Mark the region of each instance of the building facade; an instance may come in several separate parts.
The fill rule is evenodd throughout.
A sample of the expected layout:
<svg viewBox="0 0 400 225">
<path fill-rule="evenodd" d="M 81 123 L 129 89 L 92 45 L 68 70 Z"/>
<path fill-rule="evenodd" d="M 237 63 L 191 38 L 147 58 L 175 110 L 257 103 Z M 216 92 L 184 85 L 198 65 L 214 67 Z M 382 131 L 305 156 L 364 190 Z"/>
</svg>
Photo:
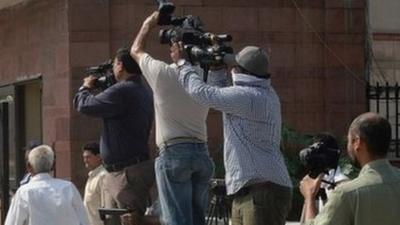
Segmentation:
<svg viewBox="0 0 400 225">
<path fill-rule="evenodd" d="M 388 118 L 392 125 L 392 150 L 388 156 L 400 166 L 400 139 L 399 120 L 400 122 L 399 104 L 400 100 L 399 95 L 400 89 L 398 85 L 400 81 L 400 18 L 398 15 L 400 8 L 400 2 L 395 0 L 386 0 L 378 1 L 368 0 L 369 19 L 368 26 L 369 33 L 368 40 L 371 50 L 367 52 L 370 75 L 370 80 L 369 107 L 371 111 L 375 111 Z"/>
<path fill-rule="evenodd" d="M 2 0 L 0 12 L 0 95 L 2 126 L 2 166 L 8 169 L 7 179 L 10 189 L 17 189 L 17 181 L 24 171 L 24 162 L 22 148 L 29 140 L 38 139 L 54 147 L 57 154 L 55 176 L 73 181 L 82 191 L 86 175 L 81 158 L 81 147 L 85 142 L 98 140 L 101 121 L 78 114 L 72 107 L 72 100 L 85 75 L 85 68 L 98 64 L 111 57 L 119 47 L 131 44 L 144 19 L 157 8 L 153 0 Z M 312 133 L 329 130 L 340 137 L 344 135 L 350 121 L 358 114 L 366 110 L 365 37 L 365 0 L 229 0 L 175 0 L 177 16 L 190 14 L 200 16 L 204 24 L 205 30 L 216 33 L 227 33 L 233 36 L 232 45 L 236 51 L 247 45 L 256 45 L 265 48 L 271 55 L 270 69 L 272 81 L 281 99 L 284 124 L 303 133 Z M 221 118 L 219 113 L 211 111 L 208 119 L 209 141 L 210 148 L 216 155 L 222 144 Z M 151 53 L 158 58 L 169 61 L 169 46 L 159 44 L 157 28 L 151 35 L 147 44 Z"/>
</svg>

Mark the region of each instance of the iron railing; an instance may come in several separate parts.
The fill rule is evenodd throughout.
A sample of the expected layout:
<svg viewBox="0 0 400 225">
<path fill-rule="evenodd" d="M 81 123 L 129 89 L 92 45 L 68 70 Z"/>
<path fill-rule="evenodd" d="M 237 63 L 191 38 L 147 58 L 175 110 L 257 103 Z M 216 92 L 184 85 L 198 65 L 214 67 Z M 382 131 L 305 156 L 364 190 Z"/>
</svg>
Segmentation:
<svg viewBox="0 0 400 225">
<path fill-rule="evenodd" d="M 386 118 L 391 123 L 392 129 L 392 138 L 388 157 L 395 158 L 400 158 L 400 135 L 399 131 L 400 127 L 400 111 L 399 107 L 400 103 L 400 87 L 398 83 L 392 84 L 386 83 L 383 85 L 379 83 L 374 84 L 376 85 L 369 85 L 367 88 L 367 97 L 369 105 L 369 109 L 371 112 L 375 112 Z"/>
</svg>

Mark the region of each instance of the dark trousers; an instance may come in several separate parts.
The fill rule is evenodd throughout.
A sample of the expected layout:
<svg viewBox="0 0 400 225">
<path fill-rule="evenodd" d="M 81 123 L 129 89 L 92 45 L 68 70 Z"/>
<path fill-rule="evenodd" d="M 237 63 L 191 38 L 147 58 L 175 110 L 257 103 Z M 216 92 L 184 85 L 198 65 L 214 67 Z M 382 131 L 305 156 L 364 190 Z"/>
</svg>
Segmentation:
<svg viewBox="0 0 400 225">
<path fill-rule="evenodd" d="M 261 184 L 257 184 L 253 186 L 246 187 L 244 191 L 239 191 L 239 194 L 234 195 L 232 207 L 232 225 L 284 225 L 291 207 L 292 193 L 291 188 L 282 186 L 269 182 Z"/>
</svg>

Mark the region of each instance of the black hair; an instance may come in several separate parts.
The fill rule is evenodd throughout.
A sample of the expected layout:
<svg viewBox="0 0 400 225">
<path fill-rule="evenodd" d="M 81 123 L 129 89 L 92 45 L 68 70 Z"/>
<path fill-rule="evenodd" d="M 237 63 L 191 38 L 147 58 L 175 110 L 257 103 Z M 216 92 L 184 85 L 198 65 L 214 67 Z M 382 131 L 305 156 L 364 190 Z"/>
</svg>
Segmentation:
<svg viewBox="0 0 400 225">
<path fill-rule="evenodd" d="M 29 141 L 27 145 L 22 149 L 27 152 L 30 151 L 35 148 L 42 144 L 39 140 L 33 140 Z"/>
<path fill-rule="evenodd" d="M 88 143 L 84 145 L 83 150 L 84 151 L 88 151 L 95 155 L 98 155 L 100 153 L 99 148 L 99 144 L 95 142 L 91 143 Z"/>
<path fill-rule="evenodd" d="M 125 47 L 121 47 L 123 48 L 118 49 L 115 57 L 116 57 L 118 61 L 122 62 L 122 64 L 124 68 L 128 73 L 132 74 L 136 74 L 140 75 L 141 73 L 140 67 L 139 66 L 135 60 L 134 60 L 130 54 L 130 52 L 129 48 Z"/>
<path fill-rule="evenodd" d="M 41 145 L 42 144 L 41 141 L 37 140 L 32 140 L 30 141 L 29 141 L 27 145 L 23 147 L 23 149 L 25 152 L 25 159 L 27 163 L 28 160 L 28 156 L 31 150 Z"/>
<path fill-rule="evenodd" d="M 389 149 L 391 138 L 391 127 L 390 123 L 386 119 L 379 115 L 374 113 L 364 113 L 357 117 L 352 123 L 349 130 L 351 135 L 357 135 L 366 143 L 369 153 L 375 156 L 381 157 L 385 157 Z"/>
</svg>

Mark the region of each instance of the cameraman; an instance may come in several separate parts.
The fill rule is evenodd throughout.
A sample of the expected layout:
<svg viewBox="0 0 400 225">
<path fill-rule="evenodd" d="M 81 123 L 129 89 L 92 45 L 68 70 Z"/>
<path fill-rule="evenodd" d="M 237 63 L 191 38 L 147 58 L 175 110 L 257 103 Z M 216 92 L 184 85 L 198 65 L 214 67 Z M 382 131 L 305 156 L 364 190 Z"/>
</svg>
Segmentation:
<svg viewBox="0 0 400 225">
<path fill-rule="evenodd" d="M 324 173 L 323 179 L 325 182 L 321 183 L 320 189 L 315 199 L 317 208 L 317 212 L 321 211 L 328 198 L 330 194 L 336 186 L 349 180 L 349 178 L 342 173 L 339 165 L 338 164 L 340 153 L 339 146 L 334 136 L 328 132 L 324 132 L 316 135 L 313 139 L 313 144 L 305 149 L 301 150 L 299 154 L 301 162 L 309 169 L 309 173 L 310 177 L 317 177 L 320 173 Z M 304 216 L 305 210 L 303 209 L 300 221 L 304 223 Z"/>
<path fill-rule="evenodd" d="M 204 225 L 208 199 L 208 191 L 210 180 L 213 174 L 214 165 L 209 155 L 207 147 L 206 119 L 208 111 L 208 107 L 199 105 L 187 95 L 178 82 L 178 72 L 176 64 L 169 64 L 155 59 L 148 54 L 145 49 L 145 43 L 149 33 L 157 24 L 159 17 L 159 13 L 155 12 L 144 21 L 131 49 L 131 55 L 138 63 L 154 94 L 156 118 L 156 143 L 160 152 L 155 164 L 156 178 L 161 208 L 162 222 L 168 225 Z M 171 57 L 176 59 L 178 49 L 176 43 L 171 43 Z"/>
<path fill-rule="evenodd" d="M 103 128 L 100 143 L 100 153 L 103 160 L 104 167 L 108 172 L 104 178 L 104 192 L 113 199 L 106 200 L 105 207 L 110 208 L 115 207 L 132 209 L 138 217 L 142 216 L 145 211 L 149 194 L 150 187 L 154 182 L 154 170 L 153 161 L 149 159 L 149 154 L 148 139 L 152 124 L 153 116 L 153 103 L 151 93 L 142 85 L 140 69 L 130 55 L 128 48 L 122 48 L 117 51 L 113 64 L 113 73 L 117 82 L 113 85 L 97 95 L 91 93 L 95 88 L 94 84 L 96 80 L 96 76 L 89 76 L 85 78 L 82 86 L 77 93 L 74 100 L 74 106 L 80 112 L 89 116 L 98 117 L 103 119 Z"/>
<path fill-rule="evenodd" d="M 290 209 L 292 192 L 292 184 L 280 149 L 281 125 L 280 101 L 272 86 L 268 72 L 268 55 L 263 49 L 253 46 L 247 46 L 235 56 L 226 54 L 227 63 L 233 66 L 232 73 L 233 86 L 220 88 L 206 85 L 194 70 L 192 66 L 187 63 L 180 67 L 180 78 L 181 83 L 190 96 L 201 104 L 223 112 L 224 140 L 224 161 L 226 173 L 225 178 L 228 194 L 233 196 L 232 213 L 232 225 L 238 225 L 242 224 L 249 225 L 262 225 L 267 224 L 284 225 Z"/>
<path fill-rule="evenodd" d="M 388 121 L 382 117 L 374 113 L 369 112 L 362 114 L 355 119 L 350 126 L 347 137 L 347 152 L 354 165 L 362 168 L 357 178 L 342 184 L 332 191 L 326 204 L 320 214 L 316 216 L 317 208 L 315 202 L 315 198 L 320 186 L 322 174 L 317 179 L 313 179 L 308 176 L 304 177 L 300 184 L 300 190 L 304 198 L 305 220 L 305 224 L 332 225 L 394 225 L 399 224 L 400 218 L 398 211 L 400 207 L 400 173 L 399 169 L 392 166 L 386 158 L 391 139 L 391 127 Z"/>
</svg>

